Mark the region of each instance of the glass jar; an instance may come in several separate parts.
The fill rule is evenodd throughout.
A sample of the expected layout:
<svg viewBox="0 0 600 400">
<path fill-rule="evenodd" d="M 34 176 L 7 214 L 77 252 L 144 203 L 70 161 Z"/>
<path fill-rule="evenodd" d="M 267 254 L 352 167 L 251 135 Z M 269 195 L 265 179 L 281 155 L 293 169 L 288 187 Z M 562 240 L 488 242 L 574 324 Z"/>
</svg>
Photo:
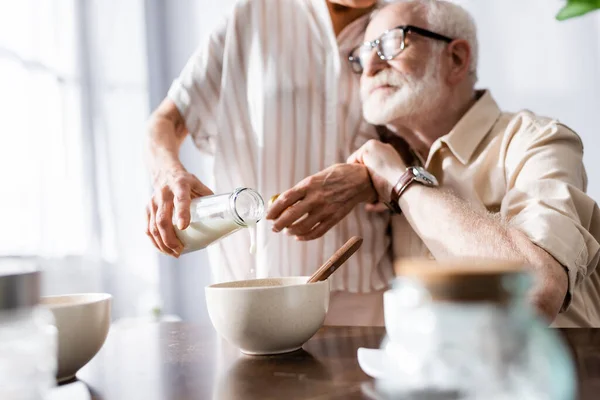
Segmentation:
<svg viewBox="0 0 600 400">
<path fill-rule="evenodd" d="M 191 218 L 189 227 L 184 230 L 177 229 L 177 220 L 172 220 L 176 233 L 184 246 L 182 254 L 202 249 L 215 242 L 243 228 L 249 228 L 251 241 L 250 252 L 254 253 L 256 233 L 255 228 L 256 223 L 262 219 L 265 213 L 264 201 L 258 192 L 248 188 L 239 188 L 230 193 L 208 196 L 193 199 L 190 208 Z"/>
<path fill-rule="evenodd" d="M 399 275 L 390 291 L 384 293 L 384 308 L 387 336 L 382 346 L 393 367 L 388 375 L 376 382 L 377 390 L 387 398 L 475 399 L 517 399 L 570 400 L 575 398 L 575 372 L 573 362 L 560 336 L 540 320 L 525 299 L 531 283 L 530 276 L 517 264 L 490 261 L 438 262 L 426 260 L 411 260 L 396 266 Z"/>
<path fill-rule="evenodd" d="M 40 400 L 45 398 L 50 390 L 56 383 L 55 377 L 57 366 L 57 333 L 51 311 L 38 305 L 40 298 L 40 272 L 29 272 L 13 273 L 0 275 L 0 399 L 23 400 Z"/>
</svg>

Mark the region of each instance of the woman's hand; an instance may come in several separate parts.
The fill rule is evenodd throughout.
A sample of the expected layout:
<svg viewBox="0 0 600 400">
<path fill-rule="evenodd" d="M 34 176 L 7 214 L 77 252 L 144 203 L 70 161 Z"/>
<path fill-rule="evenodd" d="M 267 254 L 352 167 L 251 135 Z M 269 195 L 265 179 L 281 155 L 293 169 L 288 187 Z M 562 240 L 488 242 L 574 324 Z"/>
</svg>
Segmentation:
<svg viewBox="0 0 600 400">
<path fill-rule="evenodd" d="M 316 174 L 304 179 L 292 188 L 282 193 L 268 210 L 267 219 L 273 220 L 273 231 L 278 232 L 286 229 L 288 234 L 296 236 L 300 240 L 312 240 L 322 236 L 341 220 L 358 204 L 362 202 L 373 202 L 377 196 L 369 178 L 369 174 L 365 166 L 356 164 L 336 164 Z"/>
</svg>

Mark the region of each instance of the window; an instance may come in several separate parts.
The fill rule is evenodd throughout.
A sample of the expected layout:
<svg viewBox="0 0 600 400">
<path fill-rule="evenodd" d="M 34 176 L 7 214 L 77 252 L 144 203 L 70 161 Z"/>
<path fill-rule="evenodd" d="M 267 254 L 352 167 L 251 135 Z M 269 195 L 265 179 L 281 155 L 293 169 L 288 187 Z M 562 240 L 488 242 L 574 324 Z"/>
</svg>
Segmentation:
<svg viewBox="0 0 600 400">
<path fill-rule="evenodd" d="M 16 2 L 7 0 L 0 2 L 0 172 L 0 255 L 48 255 L 81 254 L 89 242 L 87 214 L 85 197 L 82 123 L 81 78 L 78 74 L 76 1 L 29 0 Z"/>
<path fill-rule="evenodd" d="M 113 313 L 115 317 L 145 314 L 158 304 L 158 257 L 144 231 L 145 205 L 151 191 L 143 159 L 145 129 L 149 108 L 145 15 L 145 0 L 0 0 L 0 256 L 35 256 L 44 272 L 45 291 L 50 294 L 84 291 L 107 291 L 114 295 Z"/>
</svg>

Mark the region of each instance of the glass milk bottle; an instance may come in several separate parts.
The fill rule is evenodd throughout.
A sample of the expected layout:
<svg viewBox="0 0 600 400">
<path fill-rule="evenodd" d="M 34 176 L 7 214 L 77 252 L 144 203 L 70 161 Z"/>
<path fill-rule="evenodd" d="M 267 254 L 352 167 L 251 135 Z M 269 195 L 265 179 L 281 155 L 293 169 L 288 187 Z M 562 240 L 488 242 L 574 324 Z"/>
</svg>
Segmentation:
<svg viewBox="0 0 600 400">
<path fill-rule="evenodd" d="M 378 390 L 387 398 L 431 398 L 484 399 L 571 400 L 575 398 L 575 374 L 574 365 L 565 344 L 556 331 L 547 328 L 528 303 L 527 295 L 533 281 L 521 265 L 508 262 L 484 260 L 458 260 L 433 262 L 428 260 L 400 260 L 396 265 L 397 278 L 392 289 L 384 294 L 384 309 L 387 338 L 382 346 L 391 361 L 389 375 L 377 382 Z"/>
<path fill-rule="evenodd" d="M 172 220 L 178 237 L 184 245 L 183 254 L 202 249 L 219 240 L 243 228 L 249 228 L 251 241 L 250 253 L 254 253 L 255 233 L 255 225 L 265 214 L 264 201 L 258 192 L 248 188 L 239 188 L 230 193 L 202 197 L 192 200 L 190 209 L 191 218 L 189 227 L 183 230 L 178 229 L 176 219 Z"/>
</svg>

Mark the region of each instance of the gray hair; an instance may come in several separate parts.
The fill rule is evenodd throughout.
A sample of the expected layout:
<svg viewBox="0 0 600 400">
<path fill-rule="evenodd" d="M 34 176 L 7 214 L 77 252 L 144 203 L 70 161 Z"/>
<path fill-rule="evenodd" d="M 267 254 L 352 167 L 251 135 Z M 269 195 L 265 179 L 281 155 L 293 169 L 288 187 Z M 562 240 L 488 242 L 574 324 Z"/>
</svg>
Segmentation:
<svg viewBox="0 0 600 400">
<path fill-rule="evenodd" d="M 461 6 L 452 2 L 443 0 L 379 0 L 379 5 L 383 6 L 400 1 L 420 4 L 425 8 L 427 13 L 428 29 L 440 34 L 456 39 L 462 39 L 467 41 L 471 49 L 471 63 L 469 68 L 469 72 L 475 82 L 477 79 L 477 70 L 479 50 L 477 36 L 477 31 L 475 22 L 471 15 Z"/>
</svg>

